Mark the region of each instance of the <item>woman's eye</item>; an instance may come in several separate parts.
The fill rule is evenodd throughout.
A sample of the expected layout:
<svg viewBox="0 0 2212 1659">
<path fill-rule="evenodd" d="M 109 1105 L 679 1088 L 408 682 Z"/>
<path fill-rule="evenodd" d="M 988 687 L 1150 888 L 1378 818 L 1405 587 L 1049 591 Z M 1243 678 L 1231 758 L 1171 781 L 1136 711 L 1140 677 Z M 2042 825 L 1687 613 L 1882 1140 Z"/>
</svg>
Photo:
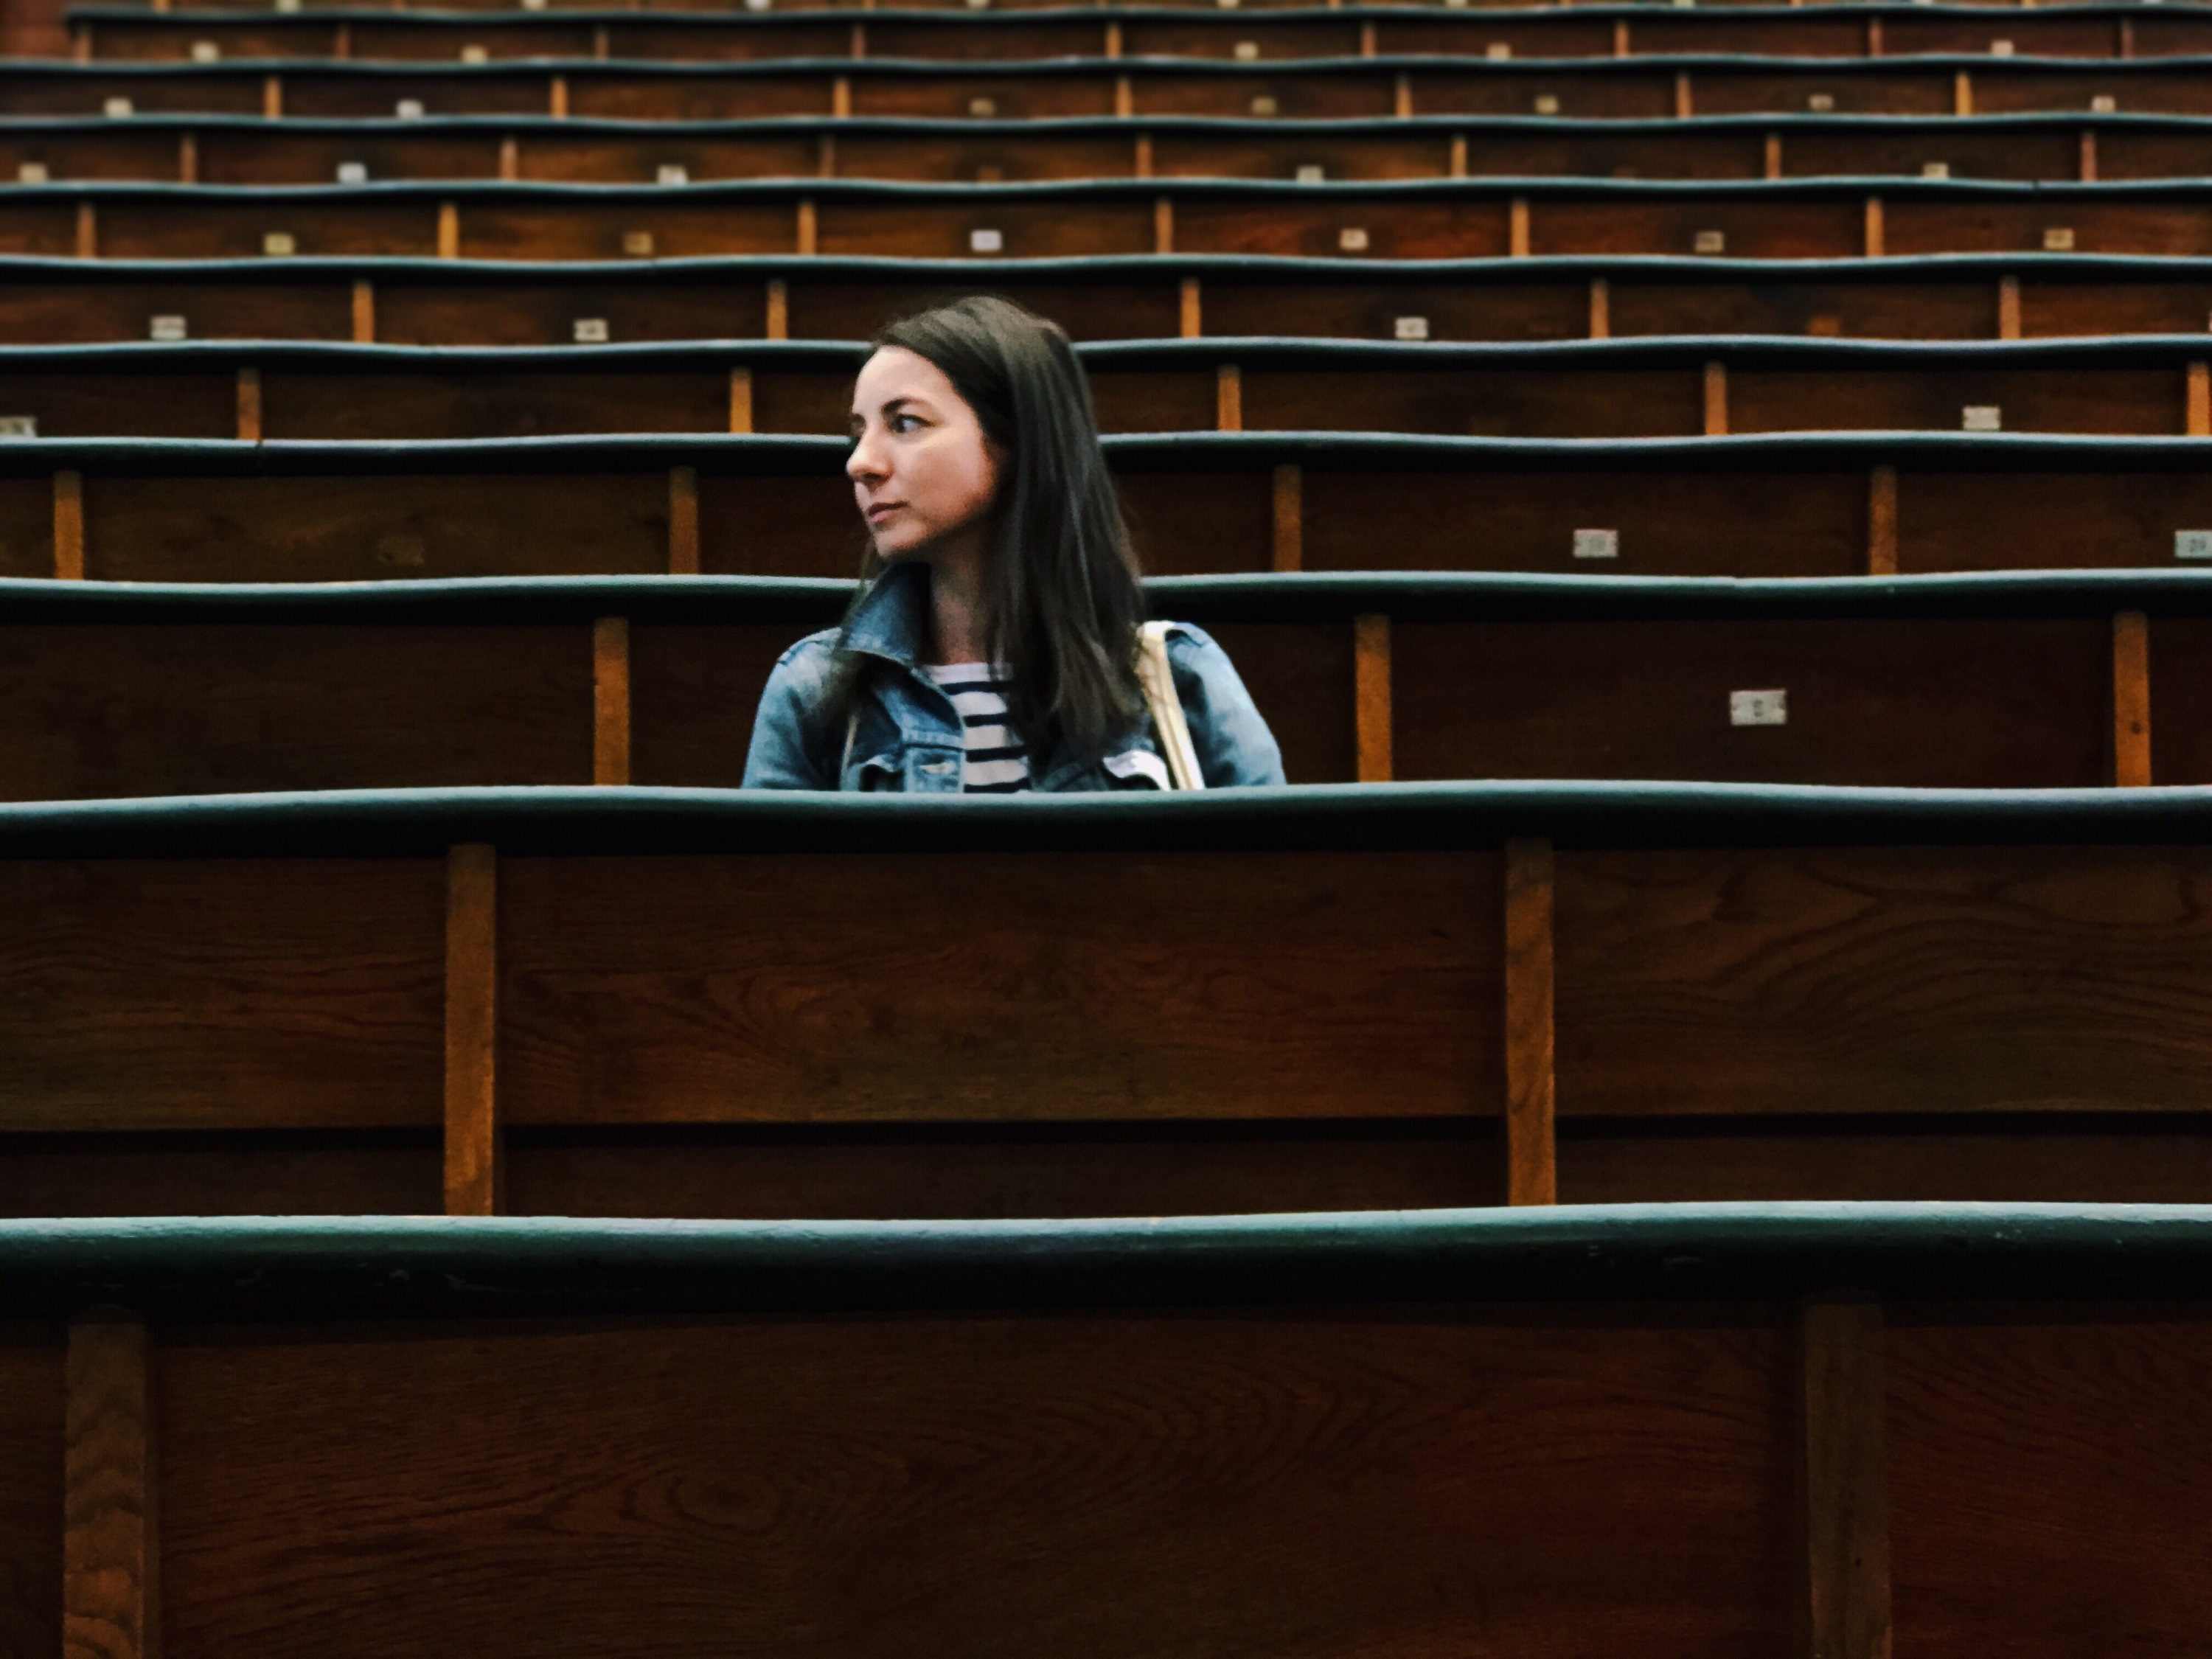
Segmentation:
<svg viewBox="0 0 2212 1659">
<path fill-rule="evenodd" d="M 902 434 L 919 429 L 921 423 L 918 417 L 909 414 L 902 413 L 891 416 L 888 423 L 892 432 Z"/>
</svg>

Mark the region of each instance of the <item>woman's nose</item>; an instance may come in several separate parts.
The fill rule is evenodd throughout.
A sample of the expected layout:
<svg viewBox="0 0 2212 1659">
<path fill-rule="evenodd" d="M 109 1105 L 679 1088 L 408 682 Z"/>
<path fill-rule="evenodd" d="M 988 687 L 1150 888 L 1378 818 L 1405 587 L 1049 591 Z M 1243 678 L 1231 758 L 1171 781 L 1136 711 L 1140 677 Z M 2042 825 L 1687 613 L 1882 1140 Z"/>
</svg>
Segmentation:
<svg viewBox="0 0 2212 1659">
<path fill-rule="evenodd" d="M 882 459 L 875 435 L 865 430 L 856 440 L 846 468 L 848 477 L 857 483 L 875 483 L 887 476 L 888 469 Z"/>
</svg>

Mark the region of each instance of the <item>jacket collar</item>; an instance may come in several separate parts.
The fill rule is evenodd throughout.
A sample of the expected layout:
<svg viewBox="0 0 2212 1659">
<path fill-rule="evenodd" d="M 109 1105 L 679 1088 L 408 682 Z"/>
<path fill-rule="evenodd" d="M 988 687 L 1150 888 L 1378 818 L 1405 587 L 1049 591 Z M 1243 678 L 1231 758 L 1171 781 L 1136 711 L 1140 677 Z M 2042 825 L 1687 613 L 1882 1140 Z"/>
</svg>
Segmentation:
<svg viewBox="0 0 2212 1659">
<path fill-rule="evenodd" d="M 889 565 L 874 580 L 843 629 L 840 648 L 878 656 L 913 672 L 916 669 L 929 630 L 932 574 L 927 562 L 903 560 Z"/>
</svg>

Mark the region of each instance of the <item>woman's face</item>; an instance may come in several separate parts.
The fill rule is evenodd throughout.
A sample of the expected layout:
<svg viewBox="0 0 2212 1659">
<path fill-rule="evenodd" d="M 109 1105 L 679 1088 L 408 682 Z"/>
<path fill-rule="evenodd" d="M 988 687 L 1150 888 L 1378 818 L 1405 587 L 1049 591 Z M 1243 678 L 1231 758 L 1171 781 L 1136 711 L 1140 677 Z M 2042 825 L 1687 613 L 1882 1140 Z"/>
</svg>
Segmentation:
<svg viewBox="0 0 2212 1659">
<path fill-rule="evenodd" d="M 885 347 L 874 353 L 859 373 L 849 423 L 855 445 L 847 466 L 858 506 L 878 555 L 887 559 L 914 557 L 981 539 L 997 489 L 1000 461 L 974 412 L 940 369 L 921 356 L 902 348 Z"/>
</svg>

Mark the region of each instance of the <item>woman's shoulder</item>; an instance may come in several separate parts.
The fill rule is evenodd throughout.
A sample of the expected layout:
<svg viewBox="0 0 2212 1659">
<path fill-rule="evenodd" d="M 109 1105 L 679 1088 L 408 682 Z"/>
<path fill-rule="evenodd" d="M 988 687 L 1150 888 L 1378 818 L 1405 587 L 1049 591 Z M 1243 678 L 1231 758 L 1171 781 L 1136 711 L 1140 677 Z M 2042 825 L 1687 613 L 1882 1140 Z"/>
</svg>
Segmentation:
<svg viewBox="0 0 2212 1659">
<path fill-rule="evenodd" d="M 777 659 L 774 672 L 787 678 L 805 678 L 826 673 L 835 655 L 842 630 L 834 627 L 805 635 L 788 647 Z"/>
</svg>

